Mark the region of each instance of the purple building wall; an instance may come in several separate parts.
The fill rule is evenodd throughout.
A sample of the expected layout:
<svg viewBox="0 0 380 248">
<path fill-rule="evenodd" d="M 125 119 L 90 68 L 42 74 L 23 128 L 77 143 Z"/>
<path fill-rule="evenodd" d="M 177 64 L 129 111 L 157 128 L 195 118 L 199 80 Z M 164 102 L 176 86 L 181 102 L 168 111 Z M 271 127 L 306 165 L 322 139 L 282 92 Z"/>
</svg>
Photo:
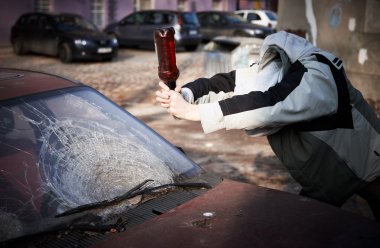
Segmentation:
<svg viewBox="0 0 380 248">
<path fill-rule="evenodd" d="M 90 12 L 91 0 L 82 0 L 80 1 L 67 0 L 63 1 L 53 1 L 54 6 L 53 7 L 53 12 L 68 13 L 73 13 L 81 15 L 87 19 L 90 19 Z"/>
<path fill-rule="evenodd" d="M 10 27 L 16 22 L 18 18 L 22 13 L 27 12 L 33 9 L 33 0 L 20 0 L 16 1 L 12 0 L 14 1 L 2 1 L 0 4 L 1 8 L 0 9 L 0 45 L 5 44 L 9 44 Z"/>
<path fill-rule="evenodd" d="M 154 0 L 153 3 L 155 9 L 177 9 L 178 7 L 177 1 L 169 0 Z"/>
</svg>

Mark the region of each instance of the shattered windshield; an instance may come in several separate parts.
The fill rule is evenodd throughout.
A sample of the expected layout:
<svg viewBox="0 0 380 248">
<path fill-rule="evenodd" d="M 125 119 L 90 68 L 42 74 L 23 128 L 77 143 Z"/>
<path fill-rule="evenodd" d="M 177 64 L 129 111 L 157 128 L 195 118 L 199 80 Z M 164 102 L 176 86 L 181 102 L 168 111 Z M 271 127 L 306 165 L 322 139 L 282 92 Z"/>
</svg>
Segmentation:
<svg viewBox="0 0 380 248">
<path fill-rule="evenodd" d="M 55 215 L 84 204 L 108 200 L 123 194 L 145 180 L 154 180 L 153 186 L 178 182 L 197 176 L 201 170 L 198 166 L 165 140 L 124 110 L 118 107 L 95 91 L 86 87 L 77 87 L 71 89 L 58 91 L 26 97 L 0 103 L 0 223 L 8 223 L 0 226 L 0 241 L 36 232 L 64 219 L 54 219 Z"/>
</svg>

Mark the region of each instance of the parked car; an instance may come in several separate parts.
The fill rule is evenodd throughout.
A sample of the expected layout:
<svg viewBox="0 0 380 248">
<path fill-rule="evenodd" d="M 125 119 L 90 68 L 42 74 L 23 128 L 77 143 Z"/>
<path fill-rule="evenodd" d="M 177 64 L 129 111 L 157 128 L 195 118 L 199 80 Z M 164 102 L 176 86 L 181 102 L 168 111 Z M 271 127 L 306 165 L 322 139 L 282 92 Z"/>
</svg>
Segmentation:
<svg viewBox="0 0 380 248">
<path fill-rule="evenodd" d="M 30 52 L 54 56 L 58 56 L 62 62 L 70 62 L 74 60 L 93 59 L 111 60 L 118 55 L 118 45 L 117 40 L 103 32 L 99 31 L 95 25 L 81 16 L 74 14 L 59 14 L 37 13 L 29 13 L 21 15 L 12 27 L 10 40 L 14 51 L 17 55 L 22 55 Z"/>
<path fill-rule="evenodd" d="M 275 12 L 268 10 L 239 10 L 234 12 L 249 22 L 260 25 L 275 29 L 276 29 L 277 25 L 277 15 Z"/>
<path fill-rule="evenodd" d="M 105 32 L 117 38 L 121 45 L 130 46 L 141 46 L 154 47 L 154 37 L 153 39 L 154 30 L 158 28 L 174 27 L 175 31 L 175 42 L 178 47 L 182 47 L 189 51 L 195 51 L 201 41 L 201 36 L 199 32 L 199 23 L 196 15 L 191 12 L 186 12 L 166 10 L 146 10 L 144 11 L 137 11 L 127 16 L 118 22 L 111 24 L 105 28 Z"/>
<path fill-rule="evenodd" d="M 274 33 L 273 29 L 250 23 L 238 15 L 232 12 L 222 11 L 202 11 L 197 13 L 197 15 L 201 26 L 200 31 L 202 35 L 204 41 L 209 41 L 218 36 L 238 36 L 249 37 L 264 38 L 269 35 Z"/>
<path fill-rule="evenodd" d="M 373 221 L 329 205 L 296 195 L 260 187 L 255 185 L 227 180 L 204 170 L 181 151 L 135 117 L 90 87 L 58 76 L 30 71 L 0 68 L 0 246 L 5 247 L 196 247 L 204 246 L 211 247 L 380 247 L 380 226 Z"/>
</svg>

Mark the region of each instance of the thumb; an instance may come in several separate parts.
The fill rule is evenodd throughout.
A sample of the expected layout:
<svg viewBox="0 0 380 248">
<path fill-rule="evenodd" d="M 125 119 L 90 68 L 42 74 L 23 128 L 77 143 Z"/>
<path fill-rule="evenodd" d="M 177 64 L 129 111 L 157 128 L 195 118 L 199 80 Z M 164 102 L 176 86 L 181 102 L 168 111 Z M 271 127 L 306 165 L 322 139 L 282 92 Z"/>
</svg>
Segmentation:
<svg viewBox="0 0 380 248">
<path fill-rule="evenodd" d="M 171 90 L 169 88 L 164 82 L 160 81 L 159 84 L 159 85 L 161 88 L 162 89 L 166 91 L 167 91 Z"/>
<path fill-rule="evenodd" d="M 177 87 L 173 90 L 175 91 L 179 93 L 180 93 L 181 89 L 181 86 L 175 86 Z"/>
</svg>

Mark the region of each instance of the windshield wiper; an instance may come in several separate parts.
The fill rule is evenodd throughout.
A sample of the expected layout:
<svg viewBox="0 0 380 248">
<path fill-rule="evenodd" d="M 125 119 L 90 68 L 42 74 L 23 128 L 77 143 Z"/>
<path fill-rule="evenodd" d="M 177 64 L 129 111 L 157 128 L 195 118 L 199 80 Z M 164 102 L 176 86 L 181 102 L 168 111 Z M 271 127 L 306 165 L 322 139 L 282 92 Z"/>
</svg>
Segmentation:
<svg viewBox="0 0 380 248">
<path fill-rule="evenodd" d="M 161 189 L 172 187 L 189 188 L 204 188 L 208 189 L 212 187 L 210 184 L 202 182 L 181 182 L 166 184 L 161 185 L 149 188 L 143 188 L 147 183 L 155 181 L 151 179 L 148 179 L 139 184 L 124 194 L 116 197 L 112 199 L 88 204 L 81 205 L 77 207 L 68 210 L 62 213 L 55 215 L 55 217 L 61 217 L 78 213 L 89 210 L 106 206 L 110 204 L 115 204 L 120 202 L 134 197 L 140 195 L 151 192 L 156 190 Z"/>
</svg>

